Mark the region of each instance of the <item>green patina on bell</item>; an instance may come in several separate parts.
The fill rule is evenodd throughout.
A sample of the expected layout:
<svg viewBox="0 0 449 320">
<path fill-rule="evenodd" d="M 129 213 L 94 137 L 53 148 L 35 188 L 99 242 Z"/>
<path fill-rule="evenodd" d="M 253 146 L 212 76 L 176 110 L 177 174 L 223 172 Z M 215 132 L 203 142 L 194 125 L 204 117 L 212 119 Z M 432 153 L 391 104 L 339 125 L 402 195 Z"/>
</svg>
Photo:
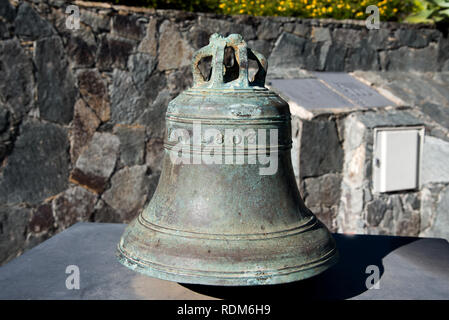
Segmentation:
<svg viewBox="0 0 449 320">
<path fill-rule="evenodd" d="M 338 254 L 334 240 L 328 230 L 302 202 L 295 180 L 290 157 L 291 141 L 290 113 L 288 104 L 277 95 L 264 87 L 267 63 L 261 54 L 249 48 L 240 35 L 233 34 L 225 38 L 214 33 L 209 44 L 195 53 L 192 64 L 193 86 L 169 103 L 166 115 L 167 136 L 162 170 L 158 186 L 149 204 L 137 218 L 130 223 L 119 242 L 117 254 L 120 262 L 130 268 L 150 276 L 178 282 L 217 285 L 255 285 L 284 283 L 308 278 L 320 273 L 336 263 Z M 200 61 L 210 56 L 212 71 L 209 79 L 203 77 L 198 66 Z M 248 77 L 248 59 L 256 62 L 259 69 L 251 81 Z M 224 66 L 225 52 L 230 50 L 234 52 L 230 63 Z"/>
</svg>

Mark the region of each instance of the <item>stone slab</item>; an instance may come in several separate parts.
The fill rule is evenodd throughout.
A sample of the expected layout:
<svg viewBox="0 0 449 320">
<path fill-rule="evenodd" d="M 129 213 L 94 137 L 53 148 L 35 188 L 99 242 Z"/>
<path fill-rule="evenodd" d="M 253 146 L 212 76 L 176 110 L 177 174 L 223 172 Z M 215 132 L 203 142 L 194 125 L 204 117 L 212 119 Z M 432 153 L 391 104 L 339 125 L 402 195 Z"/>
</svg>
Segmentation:
<svg viewBox="0 0 449 320">
<path fill-rule="evenodd" d="M 274 90 L 278 92 L 287 99 L 295 104 L 308 110 L 325 109 L 350 109 L 395 106 L 396 104 L 385 97 L 375 90 L 345 72 L 313 72 L 311 77 L 306 78 L 299 77 L 295 79 L 273 79 L 269 81 Z"/>
<path fill-rule="evenodd" d="M 310 279 L 289 284 L 258 287 L 222 287 L 195 285 L 184 285 L 143 276 L 122 266 L 115 258 L 115 248 L 126 226 L 122 224 L 78 223 L 32 249 L 0 268 L 0 299 L 193 299 L 244 298 L 263 299 L 274 297 L 284 299 L 395 299 L 449 299 L 449 244 L 446 240 L 433 238 L 415 238 L 387 236 L 334 234 L 340 254 L 340 262 L 327 271 Z M 80 271 L 80 289 L 68 290 L 65 283 L 68 276 L 65 269 L 70 265 L 77 265 Z M 365 284 L 371 273 L 366 271 L 369 265 L 378 267 L 380 276 L 379 289 L 367 289 Z"/>
<path fill-rule="evenodd" d="M 354 107 L 353 103 L 333 91 L 320 80 L 318 79 L 304 78 L 306 79 L 271 79 L 271 86 L 283 96 L 289 100 L 295 102 L 297 105 L 306 109 L 323 109 L 346 108 Z"/>
<path fill-rule="evenodd" d="M 370 87 L 346 73 L 342 72 L 315 72 L 316 77 L 324 81 L 324 82 L 356 105 L 364 107 L 373 107 L 394 106 L 395 104 Z"/>
</svg>

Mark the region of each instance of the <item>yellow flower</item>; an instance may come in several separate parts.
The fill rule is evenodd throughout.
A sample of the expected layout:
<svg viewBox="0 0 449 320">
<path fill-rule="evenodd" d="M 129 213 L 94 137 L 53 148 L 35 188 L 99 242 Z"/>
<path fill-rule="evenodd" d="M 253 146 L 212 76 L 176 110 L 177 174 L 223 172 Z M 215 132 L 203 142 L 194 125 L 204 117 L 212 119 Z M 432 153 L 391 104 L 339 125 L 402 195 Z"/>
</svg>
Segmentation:
<svg viewBox="0 0 449 320">
<path fill-rule="evenodd" d="M 243 9 L 240 9 L 239 13 L 241 14 L 245 11 Z"/>
<path fill-rule="evenodd" d="M 226 5 L 227 4 L 223 3 L 218 6 L 222 9 L 226 6 Z"/>
<path fill-rule="evenodd" d="M 332 9 L 334 8 L 330 7 L 326 10 L 330 13 L 334 10 Z"/>
</svg>

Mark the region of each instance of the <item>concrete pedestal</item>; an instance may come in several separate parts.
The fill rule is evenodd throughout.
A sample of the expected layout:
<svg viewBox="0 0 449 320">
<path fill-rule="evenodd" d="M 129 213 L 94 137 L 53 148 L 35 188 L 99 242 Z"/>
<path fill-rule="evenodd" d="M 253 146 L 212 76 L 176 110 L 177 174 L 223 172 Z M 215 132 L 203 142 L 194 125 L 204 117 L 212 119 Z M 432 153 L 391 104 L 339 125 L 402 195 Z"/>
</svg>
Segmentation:
<svg viewBox="0 0 449 320">
<path fill-rule="evenodd" d="M 412 299 L 449 299 L 449 243 L 444 239 L 361 235 L 352 235 L 334 234 L 340 254 L 340 262 L 329 270 L 311 279 L 289 284 L 258 287 L 216 287 L 197 285 L 182 285 L 177 283 L 146 277 L 124 267 L 115 259 L 115 249 L 125 227 L 123 224 L 79 223 L 34 248 L 0 268 L 0 299 L 211 299 L 215 298 L 278 299 Z M 66 280 L 74 275 L 71 265 L 79 267 L 79 289 L 67 289 Z M 378 272 L 380 278 L 377 289 L 367 289 L 366 283 L 371 287 Z"/>
</svg>

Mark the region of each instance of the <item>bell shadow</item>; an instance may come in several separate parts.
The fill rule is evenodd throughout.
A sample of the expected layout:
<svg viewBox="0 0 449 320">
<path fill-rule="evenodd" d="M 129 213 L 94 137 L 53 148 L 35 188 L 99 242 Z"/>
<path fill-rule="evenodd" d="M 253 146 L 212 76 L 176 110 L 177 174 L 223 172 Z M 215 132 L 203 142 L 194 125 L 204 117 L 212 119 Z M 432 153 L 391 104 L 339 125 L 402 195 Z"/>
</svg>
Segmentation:
<svg viewBox="0 0 449 320">
<path fill-rule="evenodd" d="M 324 272 L 314 277 L 300 281 L 284 284 L 261 286 L 215 286 L 188 284 L 180 284 L 194 292 L 221 299 L 255 299 L 260 300 L 275 299 L 290 300 L 299 298 L 313 300 L 335 300 L 348 299 L 359 295 L 368 290 L 366 282 L 372 271 L 367 273 L 367 266 L 374 265 L 379 268 L 380 279 L 385 271 L 382 262 L 384 257 L 396 249 L 419 239 L 420 238 L 371 235 L 355 235 L 333 234 L 340 255 L 338 263 Z"/>
</svg>

